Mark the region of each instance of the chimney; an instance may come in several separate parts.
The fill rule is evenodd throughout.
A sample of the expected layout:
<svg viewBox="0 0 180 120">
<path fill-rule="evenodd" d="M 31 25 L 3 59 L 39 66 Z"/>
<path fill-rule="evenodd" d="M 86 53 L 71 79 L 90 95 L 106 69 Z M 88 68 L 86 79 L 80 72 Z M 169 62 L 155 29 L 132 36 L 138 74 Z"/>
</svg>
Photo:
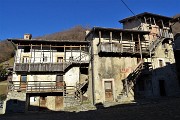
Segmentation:
<svg viewBox="0 0 180 120">
<path fill-rule="evenodd" d="M 85 31 L 86 33 L 86 35 L 91 31 L 87 30 Z"/>
<path fill-rule="evenodd" d="M 32 34 L 24 34 L 24 39 L 26 40 L 30 40 L 32 38 Z"/>
</svg>

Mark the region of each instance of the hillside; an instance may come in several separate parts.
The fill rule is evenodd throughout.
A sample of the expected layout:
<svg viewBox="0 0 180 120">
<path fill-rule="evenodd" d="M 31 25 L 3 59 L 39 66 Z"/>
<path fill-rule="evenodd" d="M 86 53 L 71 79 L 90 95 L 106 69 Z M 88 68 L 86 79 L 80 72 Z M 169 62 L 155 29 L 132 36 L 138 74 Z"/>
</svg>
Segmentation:
<svg viewBox="0 0 180 120">
<path fill-rule="evenodd" d="M 4 61 L 8 60 L 12 57 L 14 56 L 14 48 L 12 44 L 8 41 L 4 40 L 5 41 L 1 41 L 0 44 L 0 63 Z"/>
<path fill-rule="evenodd" d="M 72 28 L 64 31 L 51 34 L 39 37 L 37 37 L 37 39 L 41 39 L 56 40 L 76 40 L 80 41 L 78 40 L 83 41 L 85 38 L 85 31 L 90 28 L 88 28 L 81 26 L 76 26 Z"/>
</svg>

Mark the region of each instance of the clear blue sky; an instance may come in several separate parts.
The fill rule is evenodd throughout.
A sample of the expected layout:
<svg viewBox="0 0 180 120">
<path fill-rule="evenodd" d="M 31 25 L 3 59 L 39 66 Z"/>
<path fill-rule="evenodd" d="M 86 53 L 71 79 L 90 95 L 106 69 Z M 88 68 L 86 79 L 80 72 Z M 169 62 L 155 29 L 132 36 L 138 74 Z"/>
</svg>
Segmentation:
<svg viewBox="0 0 180 120">
<path fill-rule="evenodd" d="M 9 38 L 22 38 L 24 33 L 31 33 L 34 37 L 61 31 L 70 28 L 77 25 L 90 26 L 113 27 L 118 28 L 123 27 L 118 22 L 119 20 L 132 15 L 132 14 L 124 5 L 120 0 L 0 0 L 0 41 Z M 133 12 L 137 14 L 143 12 L 150 12 L 162 15 L 168 16 L 172 16 L 180 12 L 180 0 L 124 0 L 127 4 L 133 11 Z"/>
</svg>

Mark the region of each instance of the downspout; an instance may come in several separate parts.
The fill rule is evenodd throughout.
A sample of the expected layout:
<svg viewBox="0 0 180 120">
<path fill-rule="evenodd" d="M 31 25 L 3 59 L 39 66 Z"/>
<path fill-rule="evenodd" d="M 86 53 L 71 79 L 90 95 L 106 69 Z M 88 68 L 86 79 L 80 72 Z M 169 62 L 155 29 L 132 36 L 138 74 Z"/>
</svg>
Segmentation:
<svg viewBox="0 0 180 120">
<path fill-rule="evenodd" d="M 94 91 L 95 88 L 94 83 L 95 83 L 94 80 L 94 53 L 93 44 L 94 36 L 95 28 L 93 28 L 93 34 L 91 42 L 91 58 L 92 70 L 91 68 L 92 72 L 92 96 L 93 102 L 92 100 L 94 106 L 95 104 L 95 94 L 94 96 L 95 92 L 94 94 L 95 89 Z"/>
</svg>

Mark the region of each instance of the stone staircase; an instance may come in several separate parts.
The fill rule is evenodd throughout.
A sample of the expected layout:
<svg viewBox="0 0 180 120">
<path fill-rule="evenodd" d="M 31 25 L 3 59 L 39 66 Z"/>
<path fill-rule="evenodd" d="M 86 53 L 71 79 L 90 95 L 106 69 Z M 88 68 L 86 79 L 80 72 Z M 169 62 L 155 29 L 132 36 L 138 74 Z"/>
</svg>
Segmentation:
<svg viewBox="0 0 180 120">
<path fill-rule="evenodd" d="M 159 44 L 163 42 L 166 38 L 162 37 L 157 38 L 155 41 L 154 40 L 151 44 L 150 42 L 149 49 L 150 53 L 153 53 L 159 45 Z"/>
<path fill-rule="evenodd" d="M 145 63 L 141 60 L 137 65 L 133 71 L 133 72 L 128 75 L 127 78 L 126 77 L 123 81 L 123 88 L 121 92 L 117 98 L 119 100 L 123 99 L 124 97 L 128 97 L 130 93 L 133 97 L 133 91 L 132 91 L 134 87 L 134 84 L 136 84 L 136 81 L 140 74 L 141 74 L 143 67 L 143 63 Z"/>
<path fill-rule="evenodd" d="M 88 81 L 86 81 L 82 83 L 77 83 L 76 86 L 66 86 L 64 92 L 64 101 L 65 107 L 70 107 L 77 106 L 81 105 L 82 101 L 82 93 L 83 95 L 82 90 L 82 89 L 87 83 L 88 85 Z"/>
<path fill-rule="evenodd" d="M 134 92 L 133 91 L 135 83 L 136 85 L 137 79 L 141 76 L 139 75 L 146 74 L 150 74 L 151 76 L 153 68 L 152 65 L 152 63 L 150 62 L 146 62 L 140 61 L 135 68 L 132 73 L 129 74 L 127 78 L 123 80 L 123 88 L 121 92 L 117 98 L 119 100 L 120 100 L 126 97 L 126 98 L 130 96 L 128 95 L 130 95 L 134 96 Z"/>
</svg>

